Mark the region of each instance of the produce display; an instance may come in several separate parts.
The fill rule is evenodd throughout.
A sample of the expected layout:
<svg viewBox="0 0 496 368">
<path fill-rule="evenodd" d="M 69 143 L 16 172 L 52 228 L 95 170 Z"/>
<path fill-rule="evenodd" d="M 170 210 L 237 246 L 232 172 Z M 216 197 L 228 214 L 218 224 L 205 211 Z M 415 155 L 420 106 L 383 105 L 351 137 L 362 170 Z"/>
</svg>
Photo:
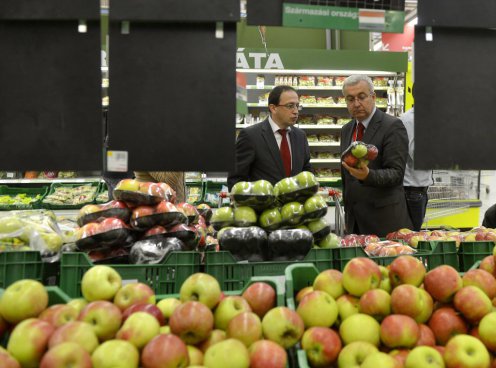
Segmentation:
<svg viewBox="0 0 496 368">
<path fill-rule="evenodd" d="M 33 196 L 25 193 L 21 193 L 13 195 L 0 195 L 0 209 L 4 208 L 8 208 L 13 206 L 29 208 L 32 204 L 38 202 L 42 197 L 41 193 Z"/>
<path fill-rule="evenodd" d="M 274 201 L 274 189 L 271 183 L 266 180 L 260 180 L 253 182 L 248 182 L 242 181 L 234 184 L 230 194 L 232 202 L 237 206 L 249 206 L 254 209 L 261 210 L 265 209 L 272 205 Z"/>
<path fill-rule="evenodd" d="M 358 168 L 364 165 L 368 165 L 369 161 L 375 160 L 378 155 L 378 151 L 377 147 L 371 144 L 366 144 L 360 141 L 353 141 L 350 145 L 341 155 L 342 161 L 346 163 L 350 167 Z"/>
<path fill-rule="evenodd" d="M 116 186 L 113 193 L 114 199 L 124 201 L 131 205 L 154 205 L 164 200 L 174 202 L 176 194 L 174 190 L 166 183 L 143 182 L 133 179 L 122 179 Z"/>
<path fill-rule="evenodd" d="M 96 196 L 98 187 L 93 185 L 87 184 L 82 185 L 72 186 L 63 186 L 63 185 L 55 187 L 54 188 L 53 192 L 49 193 L 42 201 L 43 204 L 53 206 L 76 206 L 84 204 L 93 202 Z"/>
</svg>

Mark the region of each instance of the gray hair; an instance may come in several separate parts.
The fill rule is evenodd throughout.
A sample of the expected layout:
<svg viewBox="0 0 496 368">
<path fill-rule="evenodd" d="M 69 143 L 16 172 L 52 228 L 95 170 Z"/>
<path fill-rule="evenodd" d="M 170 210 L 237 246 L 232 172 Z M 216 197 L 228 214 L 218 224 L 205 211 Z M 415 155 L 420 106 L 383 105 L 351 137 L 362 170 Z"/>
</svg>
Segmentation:
<svg viewBox="0 0 496 368">
<path fill-rule="evenodd" d="M 345 87 L 346 88 L 349 86 L 353 86 L 363 81 L 367 83 L 369 88 L 370 93 L 374 93 L 374 86 L 372 81 L 371 78 L 366 75 L 360 74 L 354 74 L 356 75 L 351 75 L 345 79 L 344 84 L 343 82 L 342 92 L 344 96 Z"/>
</svg>

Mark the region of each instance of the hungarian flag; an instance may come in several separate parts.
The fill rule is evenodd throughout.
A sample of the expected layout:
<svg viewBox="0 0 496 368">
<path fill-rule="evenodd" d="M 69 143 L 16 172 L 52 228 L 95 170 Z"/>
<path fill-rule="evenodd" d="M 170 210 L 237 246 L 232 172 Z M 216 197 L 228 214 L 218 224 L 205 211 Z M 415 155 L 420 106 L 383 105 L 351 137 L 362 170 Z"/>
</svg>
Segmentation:
<svg viewBox="0 0 496 368">
<path fill-rule="evenodd" d="M 359 9 L 359 29 L 366 30 L 379 31 L 383 31 L 385 28 L 385 10 Z"/>
</svg>

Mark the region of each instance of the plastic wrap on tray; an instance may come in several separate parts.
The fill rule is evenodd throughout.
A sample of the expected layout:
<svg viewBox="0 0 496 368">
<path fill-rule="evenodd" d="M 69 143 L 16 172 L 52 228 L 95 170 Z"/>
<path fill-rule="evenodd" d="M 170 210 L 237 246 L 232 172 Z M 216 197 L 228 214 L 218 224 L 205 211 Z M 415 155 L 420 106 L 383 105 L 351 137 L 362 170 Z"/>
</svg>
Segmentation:
<svg viewBox="0 0 496 368">
<path fill-rule="evenodd" d="M 106 218 L 99 222 L 92 222 L 84 225 L 78 230 L 78 234 L 76 244 L 79 250 L 85 251 L 106 248 L 114 246 L 121 246 L 128 245 L 134 241 L 134 234 L 127 224 L 123 220 L 116 218 Z"/>
<path fill-rule="evenodd" d="M 248 206 L 240 206 L 234 208 L 234 220 L 233 224 L 237 227 L 246 227 L 253 226 L 257 225 L 257 215 L 254 209 Z"/>
<path fill-rule="evenodd" d="M 130 224 L 134 229 L 145 230 L 157 225 L 161 225 L 167 227 L 182 223 L 187 223 L 188 219 L 184 214 L 177 209 L 175 205 L 170 202 L 162 201 L 153 206 L 144 206 L 146 205 L 139 206 L 133 209 L 131 217 Z"/>
<path fill-rule="evenodd" d="M 174 251 L 180 251 L 185 249 L 185 246 L 181 240 L 177 238 L 171 237 L 172 238 L 150 239 L 141 240 L 133 244 L 129 256 L 131 263 L 138 264 L 156 264 L 162 262 L 168 254 Z"/>
<path fill-rule="evenodd" d="M 230 207 L 222 207 L 220 208 L 219 208 L 214 211 L 210 222 L 214 229 L 218 231 L 219 230 L 225 227 L 232 226 L 234 222 L 234 212 L 232 208 Z"/>
<path fill-rule="evenodd" d="M 142 205 L 154 205 L 162 201 L 175 202 L 176 197 L 176 193 L 168 184 L 160 182 L 159 183 L 149 182 L 143 182 L 133 179 L 122 179 L 116 186 L 113 192 L 114 199 L 123 201 L 133 206 Z"/>
<path fill-rule="evenodd" d="M 230 251 L 234 258 L 238 261 L 265 261 L 270 259 L 268 250 L 267 235 L 265 231 L 259 227 L 253 226 L 244 228 L 232 227 L 221 231 L 218 236 L 219 246 L 220 250 L 225 250 Z"/>
<path fill-rule="evenodd" d="M 125 202 L 113 200 L 107 203 L 102 204 L 98 205 L 94 204 L 90 204 L 86 205 L 80 209 L 78 214 L 77 221 L 78 225 L 82 226 L 90 222 L 94 222 L 100 219 L 112 217 L 121 219 L 127 223 L 131 214 L 131 210 L 130 210 Z"/>
<path fill-rule="evenodd" d="M 272 205 L 274 201 L 274 189 L 271 183 L 266 180 L 257 180 L 259 181 L 249 182 L 242 181 L 234 184 L 231 190 L 230 196 L 234 204 L 238 206 L 248 206 L 258 210 L 262 210 Z"/>
<path fill-rule="evenodd" d="M 184 245 L 183 249 L 188 251 L 196 249 L 198 247 L 201 237 L 199 233 L 193 225 L 177 224 L 168 230 L 165 236 L 168 237 L 173 237 L 177 238 L 182 241 Z"/>
<path fill-rule="evenodd" d="M 341 240 L 341 247 L 352 247 L 359 246 L 364 247 L 370 243 L 375 242 L 379 242 L 381 239 L 377 236 L 372 234 L 370 235 L 346 234 Z"/>
<path fill-rule="evenodd" d="M 372 242 L 365 246 L 364 251 L 370 256 L 380 256 L 378 257 L 387 256 L 395 256 L 408 254 L 412 254 L 416 253 L 416 250 L 409 246 L 398 242 L 386 240 L 387 241 Z"/>
<path fill-rule="evenodd" d="M 202 216 L 206 224 L 208 225 L 210 222 L 213 212 L 211 208 L 208 204 L 204 203 L 201 203 L 196 207 L 198 212 L 199 212 L 199 215 Z"/>
<path fill-rule="evenodd" d="M 272 208 L 264 210 L 260 215 L 259 218 L 259 226 L 266 231 L 271 231 L 279 229 L 282 224 L 282 217 L 279 208 Z"/>
<path fill-rule="evenodd" d="M 305 213 L 303 204 L 299 202 L 293 201 L 295 202 L 290 202 L 283 205 L 280 210 L 281 214 L 282 223 L 282 227 L 293 227 L 303 222 Z"/>
<path fill-rule="evenodd" d="M 327 214 L 328 206 L 326 201 L 323 196 L 319 194 L 315 194 L 304 202 L 304 213 L 305 211 L 304 219 L 307 221 L 317 219 L 323 217 Z"/>
<path fill-rule="evenodd" d="M 307 223 L 306 224 L 306 225 L 310 231 L 313 236 L 315 241 L 317 242 L 329 235 L 331 231 L 330 226 L 324 218 L 320 218 L 320 219 L 313 220 Z"/>
<path fill-rule="evenodd" d="M 363 164 L 368 165 L 369 161 L 375 160 L 378 155 L 378 150 L 376 146 L 371 144 L 366 144 L 360 141 L 356 141 L 351 143 L 347 149 L 342 153 L 341 158 L 348 166 L 358 168 Z"/>
<path fill-rule="evenodd" d="M 199 212 L 195 206 L 186 202 L 182 202 L 177 204 L 176 203 L 177 210 L 184 214 L 187 218 L 188 220 L 188 224 L 196 224 L 198 220 L 199 216 Z"/>
<path fill-rule="evenodd" d="M 112 248 L 89 251 L 88 256 L 94 264 L 129 264 L 129 258 L 130 252 L 129 245 L 125 247 L 116 247 Z"/>
<path fill-rule="evenodd" d="M 284 230 L 276 230 L 271 233 L 268 238 L 268 246 L 271 259 L 275 261 L 288 260 L 299 260 L 303 259 L 313 246 L 314 239 L 310 231 L 301 229 L 288 229 Z"/>
<path fill-rule="evenodd" d="M 285 178 L 276 183 L 274 187 L 274 193 L 278 202 L 282 204 L 294 201 L 298 201 L 303 202 L 318 191 L 319 184 L 313 173 L 306 171 L 304 171 L 292 177 Z"/>
</svg>

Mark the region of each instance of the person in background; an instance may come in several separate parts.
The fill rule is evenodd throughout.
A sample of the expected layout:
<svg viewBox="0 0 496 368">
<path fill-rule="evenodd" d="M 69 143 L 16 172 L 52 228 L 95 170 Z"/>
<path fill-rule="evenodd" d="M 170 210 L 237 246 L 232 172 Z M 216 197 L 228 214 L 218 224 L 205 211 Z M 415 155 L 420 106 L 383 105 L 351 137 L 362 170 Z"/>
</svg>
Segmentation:
<svg viewBox="0 0 496 368">
<path fill-rule="evenodd" d="M 176 203 L 185 202 L 186 199 L 185 180 L 184 172 L 174 172 L 170 171 L 162 172 L 144 172 L 138 171 L 134 172 L 135 178 L 140 181 L 149 182 L 163 182 L 169 185 L 176 193 Z"/>
<path fill-rule="evenodd" d="M 428 199 L 428 187 L 433 184 L 433 175 L 432 170 L 414 170 L 414 106 L 402 115 L 400 117 L 407 131 L 409 143 L 408 150 L 408 156 L 403 183 L 408 210 L 413 226 L 413 231 L 419 231 L 423 223 L 427 207 Z M 414 98 L 414 84 L 412 87 L 412 94 Z"/>
<path fill-rule="evenodd" d="M 380 237 L 384 237 L 389 233 L 404 228 L 411 228 L 412 224 L 408 213 L 403 186 L 403 179 L 408 153 L 408 138 L 406 130 L 400 120 L 377 109 L 375 105 L 376 98 L 372 81 L 367 75 L 350 75 L 344 82 L 342 91 L 345 98 L 348 110 L 353 119 L 344 126 L 341 131 L 341 152 L 345 151 L 353 141 L 361 141 L 367 144 L 374 144 L 378 149 L 378 156 L 367 165 L 362 164 L 359 168 L 350 167 L 343 161 L 341 170 L 345 216 L 346 232 L 358 234 L 374 234 Z"/>
<path fill-rule="evenodd" d="M 253 181 L 264 179 L 274 184 L 286 177 L 294 176 L 303 171 L 311 171 L 309 147 L 305 132 L 294 126 L 298 119 L 298 115 L 301 108 L 298 95 L 294 88 L 287 86 L 276 86 L 270 93 L 268 99 L 268 105 L 270 112 L 270 116 L 260 123 L 241 130 L 236 141 L 236 158 L 235 171 L 228 173 L 228 186 L 229 190 L 239 181 Z"/>
<path fill-rule="evenodd" d="M 487 228 L 496 228 L 496 204 L 494 204 L 486 210 L 483 220 L 482 225 L 483 226 Z"/>
</svg>

